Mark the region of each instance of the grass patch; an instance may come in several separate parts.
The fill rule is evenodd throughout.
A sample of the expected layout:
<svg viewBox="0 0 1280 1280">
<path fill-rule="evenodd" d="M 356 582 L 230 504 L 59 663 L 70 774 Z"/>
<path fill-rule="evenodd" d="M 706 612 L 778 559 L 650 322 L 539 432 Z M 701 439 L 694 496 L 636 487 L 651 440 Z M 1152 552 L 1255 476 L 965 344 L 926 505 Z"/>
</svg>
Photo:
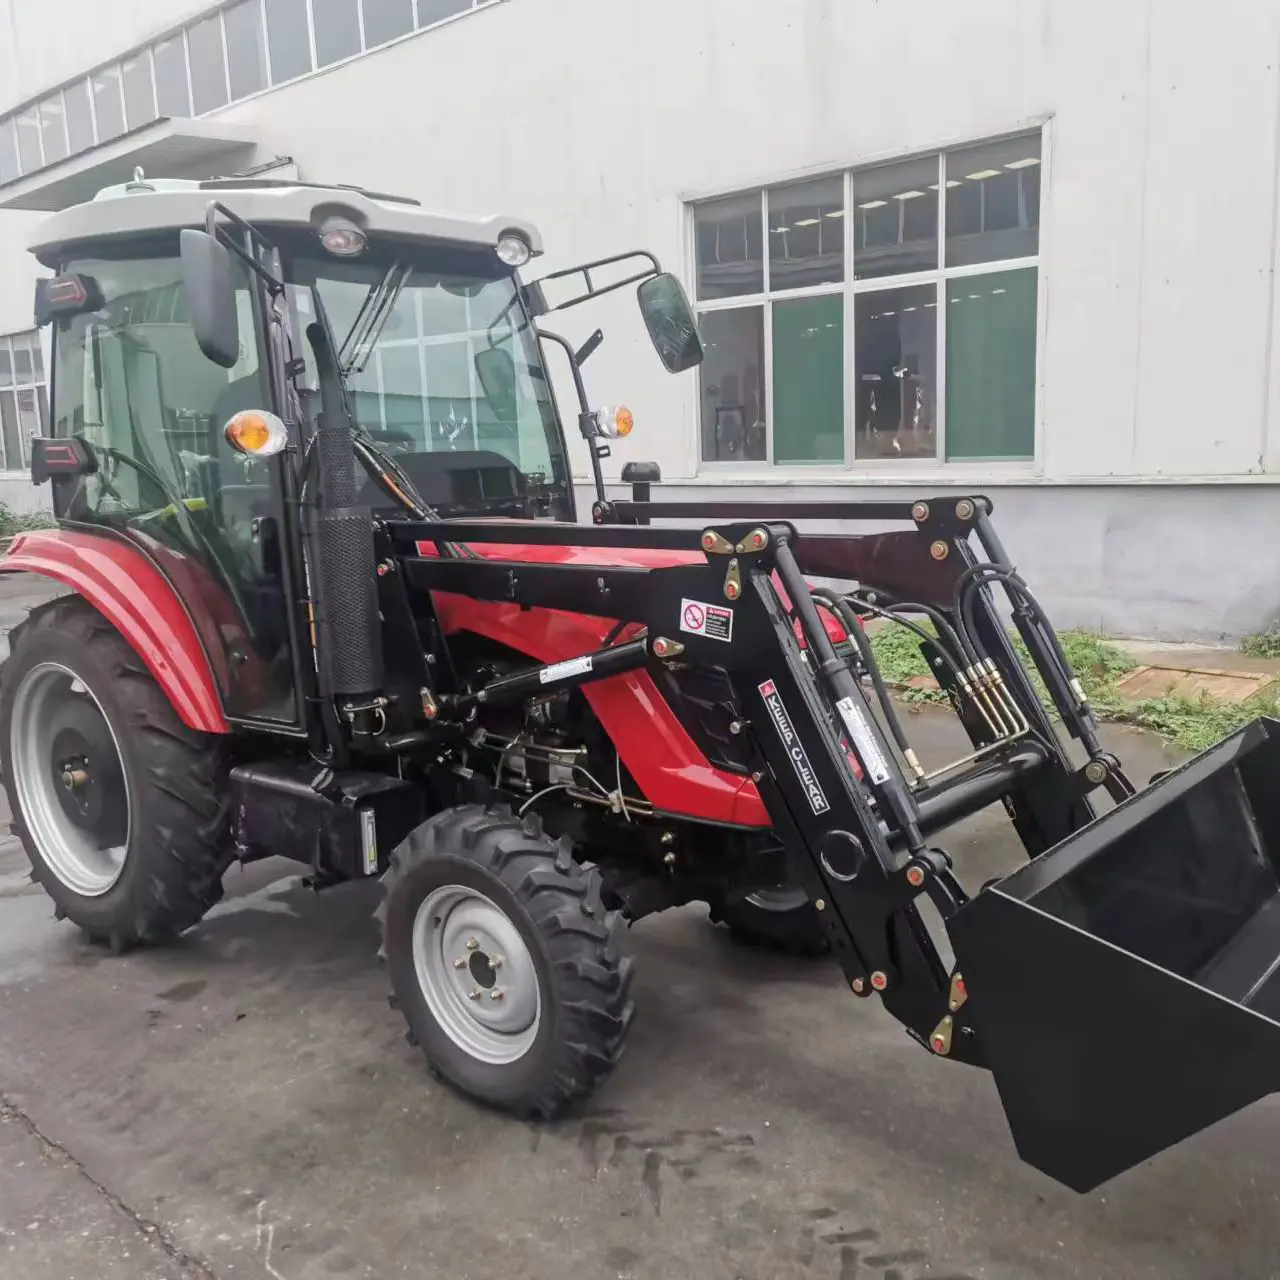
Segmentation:
<svg viewBox="0 0 1280 1280">
<path fill-rule="evenodd" d="M 0 501 L 0 537 L 11 537 L 21 532 L 54 527 L 55 522 L 51 514 L 46 512 L 28 513 L 17 512 L 4 503 Z"/>
<path fill-rule="evenodd" d="M 1280 657 L 1280 620 L 1270 624 L 1265 630 L 1242 637 L 1239 646 L 1239 651 L 1248 656 L 1268 659 Z"/>
<path fill-rule="evenodd" d="M 1133 724 L 1155 732 L 1181 748 L 1199 752 L 1260 715 L 1276 715 L 1279 709 L 1274 686 L 1241 703 L 1224 702 L 1204 695 L 1194 699 L 1176 695 L 1132 701 L 1122 698 L 1116 687 L 1120 678 L 1137 664 L 1128 654 L 1095 633 L 1070 630 L 1059 635 L 1069 661 L 1080 680 L 1099 720 Z M 914 678 L 930 674 L 919 648 L 918 638 L 901 626 L 885 623 L 869 639 L 886 681 L 901 686 Z M 947 703 L 947 697 L 938 687 L 904 688 L 898 696 L 906 703 Z M 1019 636 L 1010 637 L 1046 708 L 1053 712 L 1051 701 Z M 921 626 L 932 635 L 932 627 L 924 622 Z"/>
</svg>

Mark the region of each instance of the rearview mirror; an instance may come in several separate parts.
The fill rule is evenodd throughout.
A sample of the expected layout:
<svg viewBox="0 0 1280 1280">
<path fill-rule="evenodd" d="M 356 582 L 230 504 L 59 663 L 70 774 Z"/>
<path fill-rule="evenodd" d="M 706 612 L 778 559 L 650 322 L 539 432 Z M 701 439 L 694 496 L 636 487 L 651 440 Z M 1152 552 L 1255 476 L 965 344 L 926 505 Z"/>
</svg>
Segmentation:
<svg viewBox="0 0 1280 1280">
<path fill-rule="evenodd" d="M 492 347 L 478 351 L 474 358 L 474 367 L 486 399 L 493 414 L 500 421 L 507 422 L 516 420 L 518 408 L 516 389 L 517 376 L 513 358 L 505 348 Z"/>
<path fill-rule="evenodd" d="M 651 340 L 668 373 L 680 373 L 697 365 L 703 360 L 703 346 L 692 309 L 682 286 L 676 277 L 668 273 L 660 273 L 642 282 L 637 288 L 637 299 Z"/>
<path fill-rule="evenodd" d="M 188 315 L 199 348 L 206 357 L 223 368 L 235 367 L 240 355 L 234 268 L 230 251 L 214 237 L 203 231 L 185 229 L 180 232 L 180 253 Z"/>
</svg>

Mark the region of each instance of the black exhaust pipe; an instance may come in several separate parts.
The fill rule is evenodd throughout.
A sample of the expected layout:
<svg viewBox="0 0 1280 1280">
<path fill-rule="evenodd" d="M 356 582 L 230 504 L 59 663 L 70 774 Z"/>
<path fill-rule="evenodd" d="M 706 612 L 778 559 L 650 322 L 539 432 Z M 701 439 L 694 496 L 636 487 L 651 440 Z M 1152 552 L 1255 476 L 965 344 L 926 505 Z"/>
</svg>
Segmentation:
<svg viewBox="0 0 1280 1280">
<path fill-rule="evenodd" d="M 315 524 L 316 559 L 313 583 L 316 600 L 316 627 L 322 689 L 328 696 L 347 699 L 366 697 L 382 690 L 384 679 L 381 628 L 378 605 L 371 507 L 357 504 L 358 485 L 352 431 L 334 355 L 322 326 L 315 322 L 306 329 L 316 359 L 321 408 L 317 418 L 315 443 L 319 478 L 320 502 Z"/>
</svg>

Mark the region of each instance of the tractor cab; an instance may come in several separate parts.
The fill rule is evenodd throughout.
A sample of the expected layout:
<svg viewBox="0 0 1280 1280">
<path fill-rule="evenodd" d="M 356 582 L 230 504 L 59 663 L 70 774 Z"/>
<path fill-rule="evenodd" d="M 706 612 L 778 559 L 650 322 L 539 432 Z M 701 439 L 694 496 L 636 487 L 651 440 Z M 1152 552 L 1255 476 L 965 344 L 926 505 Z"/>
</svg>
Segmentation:
<svg viewBox="0 0 1280 1280">
<path fill-rule="evenodd" d="M 627 411 L 589 408 L 580 369 L 601 336 L 579 349 L 533 323 L 551 309 L 539 284 L 523 285 L 517 273 L 543 251 L 536 229 L 512 217 L 464 218 L 430 212 L 411 200 L 356 189 L 262 180 L 146 180 L 141 176 L 47 219 L 31 251 L 56 274 L 37 286 L 37 322 L 52 327 L 52 432 L 33 448 L 33 479 L 51 481 L 58 520 L 140 543 L 193 611 L 232 722 L 303 732 L 309 658 L 305 611 L 308 545 L 321 561 L 344 557 L 320 508 L 358 509 L 382 517 L 576 519 L 576 508 L 565 434 L 544 357 L 552 344 L 566 352 L 579 396 L 577 423 L 589 446 L 600 500 L 607 440 L 631 429 Z M 551 276 L 583 275 L 587 288 L 567 306 L 632 283 L 658 353 L 673 372 L 695 364 L 702 354 L 683 289 L 648 254 L 630 254 Z M 325 444 L 324 423 L 340 423 L 353 444 Z"/>
</svg>

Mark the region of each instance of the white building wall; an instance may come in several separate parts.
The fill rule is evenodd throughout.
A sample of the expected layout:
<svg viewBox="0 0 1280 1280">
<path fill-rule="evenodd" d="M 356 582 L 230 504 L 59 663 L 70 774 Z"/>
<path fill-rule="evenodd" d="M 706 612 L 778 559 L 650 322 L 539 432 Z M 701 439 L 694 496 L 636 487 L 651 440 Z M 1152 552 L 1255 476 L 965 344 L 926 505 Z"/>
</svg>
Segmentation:
<svg viewBox="0 0 1280 1280">
<path fill-rule="evenodd" d="M 263 153 L 292 155 L 304 180 L 350 182 L 414 195 L 426 204 L 481 213 L 504 209 L 537 221 L 549 248 L 540 270 L 641 245 L 692 280 L 686 200 L 980 140 L 1046 124 L 1042 198 L 1038 453 L 1034 464 L 907 463 L 879 471 L 765 468 L 697 473 L 697 377 L 668 378 L 656 363 L 628 294 L 554 318 L 576 340 L 602 325 L 607 340 L 586 371 L 596 402 L 627 402 L 637 413 L 636 433 L 614 448 L 610 476 L 629 459 L 656 458 L 668 482 L 698 495 L 725 483 L 795 487 L 904 485 L 924 492 L 951 484 L 990 491 L 1019 526 L 1007 539 L 1072 621 L 1161 634 L 1234 634 L 1268 618 L 1280 603 L 1280 567 L 1258 557 L 1225 572 L 1205 519 L 1240 519 L 1244 537 L 1275 546 L 1280 510 L 1272 485 L 1280 465 L 1280 342 L 1276 341 L 1277 167 L 1280 144 L 1280 8 L 1266 0 L 1223 0 L 1214 6 L 1045 0 L 646 0 L 507 0 L 216 113 L 256 131 Z M 0 51 L 0 101 L 21 99 L 88 67 L 58 39 L 69 27 L 103 36 L 75 44 L 104 58 L 198 11 L 199 4 L 154 0 L 108 6 L 88 0 L 0 0 L 0 33 L 16 23 L 22 66 L 10 80 Z M 0 283 L 14 270 L 16 218 L 0 213 Z M 1170 563 L 1170 547 L 1192 557 L 1183 568 Z M 1050 502 L 1043 485 L 1065 488 Z"/>
</svg>

